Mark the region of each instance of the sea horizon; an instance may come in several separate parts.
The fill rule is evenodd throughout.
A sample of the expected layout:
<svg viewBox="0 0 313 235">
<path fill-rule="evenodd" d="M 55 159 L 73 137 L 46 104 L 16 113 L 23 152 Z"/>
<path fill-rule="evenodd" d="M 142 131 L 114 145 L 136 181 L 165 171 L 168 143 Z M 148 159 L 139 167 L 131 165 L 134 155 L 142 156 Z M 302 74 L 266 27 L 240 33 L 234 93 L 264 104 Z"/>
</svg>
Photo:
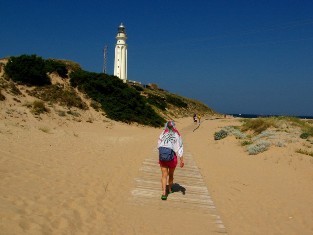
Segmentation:
<svg viewBox="0 0 313 235">
<path fill-rule="evenodd" d="M 267 117 L 278 117 L 283 116 L 294 117 L 302 119 L 313 119 L 313 116 L 305 115 L 281 115 L 265 114 L 243 114 L 238 113 L 234 114 L 226 114 L 229 115 L 236 117 L 249 118 Z"/>
</svg>

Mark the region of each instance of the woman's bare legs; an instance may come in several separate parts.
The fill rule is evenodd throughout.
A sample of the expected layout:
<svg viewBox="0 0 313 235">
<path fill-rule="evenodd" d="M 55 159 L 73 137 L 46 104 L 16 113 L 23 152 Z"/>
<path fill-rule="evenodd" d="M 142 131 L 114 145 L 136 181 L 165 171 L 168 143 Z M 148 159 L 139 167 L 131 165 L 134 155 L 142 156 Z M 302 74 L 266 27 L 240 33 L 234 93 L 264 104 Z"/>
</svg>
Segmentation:
<svg viewBox="0 0 313 235">
<path fill-rule="evenodd" d="M 162 189 L 163 195 L 167 195 L 166 191 L 167 179 L 168 179 L 169 183 L 169 191 L 171 194 L 174 177 L 174 174 L 175 168 L 173 168 L 161 167 L 162 175 L 161 181 L 162 185 Z M 169 177 L 169 180 L 168 178 Z"/>
<path fill-rule="evenodd" d="M 168 175 L 168 168 L 166 167 L 162 167 L 161 165 L 162 176 L 161 180 L 162 188 L 163 195 L 167 195 L 166 192 L 167 179 Z"/>
<path fill-rule="evenodd" d="M 173 182 L 174 178 L 174 174 L 175 168 L 169 168 L 168 174 L 169 176 L 169 191 L 171 194 L 172 190 Z"/>
</svg>

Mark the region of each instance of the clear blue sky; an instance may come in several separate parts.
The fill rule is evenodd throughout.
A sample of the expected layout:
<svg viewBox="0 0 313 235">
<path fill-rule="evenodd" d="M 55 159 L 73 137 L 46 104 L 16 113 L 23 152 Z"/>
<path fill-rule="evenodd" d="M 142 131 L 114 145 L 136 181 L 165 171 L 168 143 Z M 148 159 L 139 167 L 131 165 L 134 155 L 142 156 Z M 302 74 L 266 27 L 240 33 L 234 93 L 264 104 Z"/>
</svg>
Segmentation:
<svg viewBox="0 0 313 235">
<path fill-rule="evenodd" d="M 0 58 L 25 54 L 35 54 L 44 58 L 66 59 L 78 62 L 86 71 L 101 72 L 103 65 L 103 48 L 105 44 L 109 46 L 107 67 L 109 74 L 113 74 L 115 38 L 119 24 L 123 21 L 128 37 L 128 79 L 139 81 L 145 84 L 154 83 L 171 92 L 202 101 L 217 112 L 226 113 L 244 113 L 290 115 L 313 115 L 313 0 L 245 0 L 195 0 L 191 1 L 181 0 L 126 1 L 100 0 L 79 1 L 57 0 L 11 0 L 1 1 L 0 26 Z"/>
</svg>

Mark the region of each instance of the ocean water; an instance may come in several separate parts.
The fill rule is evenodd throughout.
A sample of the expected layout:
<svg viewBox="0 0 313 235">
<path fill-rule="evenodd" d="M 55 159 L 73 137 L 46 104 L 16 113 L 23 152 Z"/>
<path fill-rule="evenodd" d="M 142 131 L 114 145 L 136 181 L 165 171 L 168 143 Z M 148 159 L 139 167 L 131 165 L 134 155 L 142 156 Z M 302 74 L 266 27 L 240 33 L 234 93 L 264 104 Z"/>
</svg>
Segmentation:
<svg viewBox="0 0 313 235">
<path fill-rule="evenodd" d="M 266 117 L 271 117 L 276 116 L 274 117 L 283 116 L 281 115 L 271 115 L 255 114 L 228 114 L 226 115 L 231 115 L 235 117 L 250 118 Z M 295 117 L 303 119 L 313 119 L 313 116 L 293 116 L 291 117 Z"/>
</svg>

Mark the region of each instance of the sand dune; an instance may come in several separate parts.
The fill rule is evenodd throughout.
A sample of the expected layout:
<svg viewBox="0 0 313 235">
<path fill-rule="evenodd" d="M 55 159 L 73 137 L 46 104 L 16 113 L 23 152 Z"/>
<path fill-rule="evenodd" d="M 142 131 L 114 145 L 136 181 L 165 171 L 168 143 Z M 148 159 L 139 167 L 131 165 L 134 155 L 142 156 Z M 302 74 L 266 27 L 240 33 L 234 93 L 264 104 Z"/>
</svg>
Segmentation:
<svg viewBox="0 0 313 235">
<path fill-rule="evenodd" d="M 137 186 L 135 180 L 143 176 L 140 168 L 147 159 L 158 159 L 155 151 L 157 138 L 161 129 L 130 125 L 109 121 L 80 122 L 58 118 L 44 117 L 40 120 L 22 114 L 12 117 L 2 113 L 0 124 L 0 234 L 6 235 L 17 234 L 174 234 L 220 234 L 215 224 L 211 224 L 212 216 L 210 210 L 201 210 L 189 205 L 193 198 L 189 193 L 193 190 L 186 188 L 186 202 L 175 201 L 175 197 L 185 199 L 180 193 L 164 202 L 160 200 L 161 186 L 155 183 L 155 187 L 160 193 L 143 203 L 132 193 Z M 223 126 L 230 125 L 239 125 L 238 119 L 211 119 L 207 116 L 196 130 L 191 118 L 177 119 L 177 125 L 182 134 L 185 145 L 185 151 L 191 155 L 203 182 L 202 187 L 208 189 L 208 194 L 214 203 L 216 211 L 226 229 L 222 233 L 243 235 L 258 234 L 313 234 L 313 158 L 295 153 L 294 149 L 299 142 L 283 148 L 272 148 L 268 151 L 255 156 L 249 156 L 234 137 L 228 137 L 219 141 L 213 141 L 213 133 Z M 182 184 L 184 175 L 191 171 L 187 167 L 176 174 L 175 182 Z M 159 167 L 155 163 L 156 173 Z"/>
</svg>

